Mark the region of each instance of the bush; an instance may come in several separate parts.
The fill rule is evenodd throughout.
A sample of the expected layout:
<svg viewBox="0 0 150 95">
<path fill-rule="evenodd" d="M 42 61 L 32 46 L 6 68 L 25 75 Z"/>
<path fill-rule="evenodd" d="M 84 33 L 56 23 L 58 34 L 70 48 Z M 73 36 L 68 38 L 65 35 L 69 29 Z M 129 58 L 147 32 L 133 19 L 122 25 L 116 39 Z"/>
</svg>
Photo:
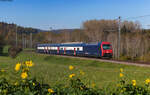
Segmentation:
<svg viewBox="0 0 150 95">
<path fill-rule="evenodd" d="M 4 37 L 0 35 L 0 55 L 4 54 L 3 53 L 3 48 L 5 44 L 4 39 Z"/>
<path fill-rule="evenodd" d="M 150 52 L 140 57 L 140 60 L 146 62 L 150 62 Z"/>
<path fill-rule="evenodd" d="M 133 59 L 129 56 L 120 56 L 119 60 L 124 60 L 122 61 L 127 60 L 131 60 Z"/>
<path fill-rule="evenodd" d="M 22 50 L 22 48 L 21 47 L 17 47 L 11 46 L 8 50 L 9 56 L 13 58 L 15 58 L 19 52 L 20 53 Z"/>
<path fill-rule="evenodd" d="M 0 55 L 4 54 L 3 53 L 3 46 L 0 45 Z"/>
</svg>

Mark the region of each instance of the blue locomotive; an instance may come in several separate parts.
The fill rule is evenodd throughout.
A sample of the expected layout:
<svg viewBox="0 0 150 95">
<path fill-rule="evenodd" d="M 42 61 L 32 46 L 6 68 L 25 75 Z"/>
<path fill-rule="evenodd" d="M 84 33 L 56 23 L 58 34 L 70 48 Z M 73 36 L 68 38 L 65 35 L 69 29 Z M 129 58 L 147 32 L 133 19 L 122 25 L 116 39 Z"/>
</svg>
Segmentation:
<svg viewBox="0 0 150 95">
<path fill-rule="evenodd" d="M 105 42 L 91 43 L 75 42 L 71 42 L 73 43 L 68 43 L 52 44 L 37 44 L 37 51 L 38 53 L 53 54 L 67 55 L 82 56 L 88 56 L 103 57 L 109 57 L 111 58 L 113 54 L 112 50 L 112 46 L 111 46 L 110 42 Z"/>
</svg>

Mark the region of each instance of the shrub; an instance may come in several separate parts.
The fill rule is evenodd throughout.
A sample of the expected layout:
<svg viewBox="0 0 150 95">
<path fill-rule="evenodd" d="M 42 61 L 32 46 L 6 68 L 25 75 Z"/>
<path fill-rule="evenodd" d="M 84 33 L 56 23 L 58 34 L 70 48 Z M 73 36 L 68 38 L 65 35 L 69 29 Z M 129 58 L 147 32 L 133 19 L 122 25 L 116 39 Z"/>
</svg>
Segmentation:
<svg viewBox="0 0 150 95">
<path fill-rule="evenodd" d="M 122 56 L 118 59 L 121 60 L 131 60 L 133 59 L 129 56 Z"/>
<path fill-rule="evenodd" d="M 2 55 L 3 51 L 3 46 L 0 45 L 0 55 Z"/>
<path fill-rule="evenodd" d="M 22 48 L 20 47 L 11 46 L 8 50 L 9 55 L 10 57 L 15 58 L 19 52 L 20 53 L 22 50 Z"/>
<path fill-rule="evenodd" d="M 0 55 L 4 54 L 3 53 L 3 48 L 5 44 L 4 39 L 4 37 L 0 35 Z"/>
<path fill-rule="evenodd" d="M 149 62 L 150 60 L 150 52 L 148 52 L 148 53 L 140 57 L 140 60 L 145 62 Z"/>
</svg>

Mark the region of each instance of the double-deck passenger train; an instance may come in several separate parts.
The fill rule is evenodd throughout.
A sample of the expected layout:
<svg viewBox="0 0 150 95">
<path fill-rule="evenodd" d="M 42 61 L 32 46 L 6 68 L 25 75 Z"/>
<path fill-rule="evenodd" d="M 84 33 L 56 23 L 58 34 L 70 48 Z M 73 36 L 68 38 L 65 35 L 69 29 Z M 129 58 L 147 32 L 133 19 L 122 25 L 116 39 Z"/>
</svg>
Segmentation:
<svg viewBox="0 0 150 95">
<path fill-rule="evenodd" d="M 52 54 L 67 55 L 82 56 L 87 56 L 102 57 L 107 57 L 111 58 L 113 54 L 112 50 L 112 46 L 111 46 L 110 42 L 105 42 L 91 43 L 75 42 L 70 42 L 72 43 L 68 43 L 52 44 L 37 44 L 37 52 L 39 53 Z"/>
</svg>

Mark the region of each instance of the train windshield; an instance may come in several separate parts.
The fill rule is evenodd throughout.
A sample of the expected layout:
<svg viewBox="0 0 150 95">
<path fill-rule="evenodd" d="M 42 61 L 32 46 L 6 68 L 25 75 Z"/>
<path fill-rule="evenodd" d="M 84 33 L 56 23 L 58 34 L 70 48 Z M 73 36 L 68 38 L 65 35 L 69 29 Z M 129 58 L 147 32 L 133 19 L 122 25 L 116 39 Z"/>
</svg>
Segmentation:
<svg viewBox="0 0 150 95">
<path fill-rule="evenodd" d="M 104 50 L 108 50 L 111 49 L 111 45 L 109 44 L 103 44 L 103 48 Z"/>
</svg>

